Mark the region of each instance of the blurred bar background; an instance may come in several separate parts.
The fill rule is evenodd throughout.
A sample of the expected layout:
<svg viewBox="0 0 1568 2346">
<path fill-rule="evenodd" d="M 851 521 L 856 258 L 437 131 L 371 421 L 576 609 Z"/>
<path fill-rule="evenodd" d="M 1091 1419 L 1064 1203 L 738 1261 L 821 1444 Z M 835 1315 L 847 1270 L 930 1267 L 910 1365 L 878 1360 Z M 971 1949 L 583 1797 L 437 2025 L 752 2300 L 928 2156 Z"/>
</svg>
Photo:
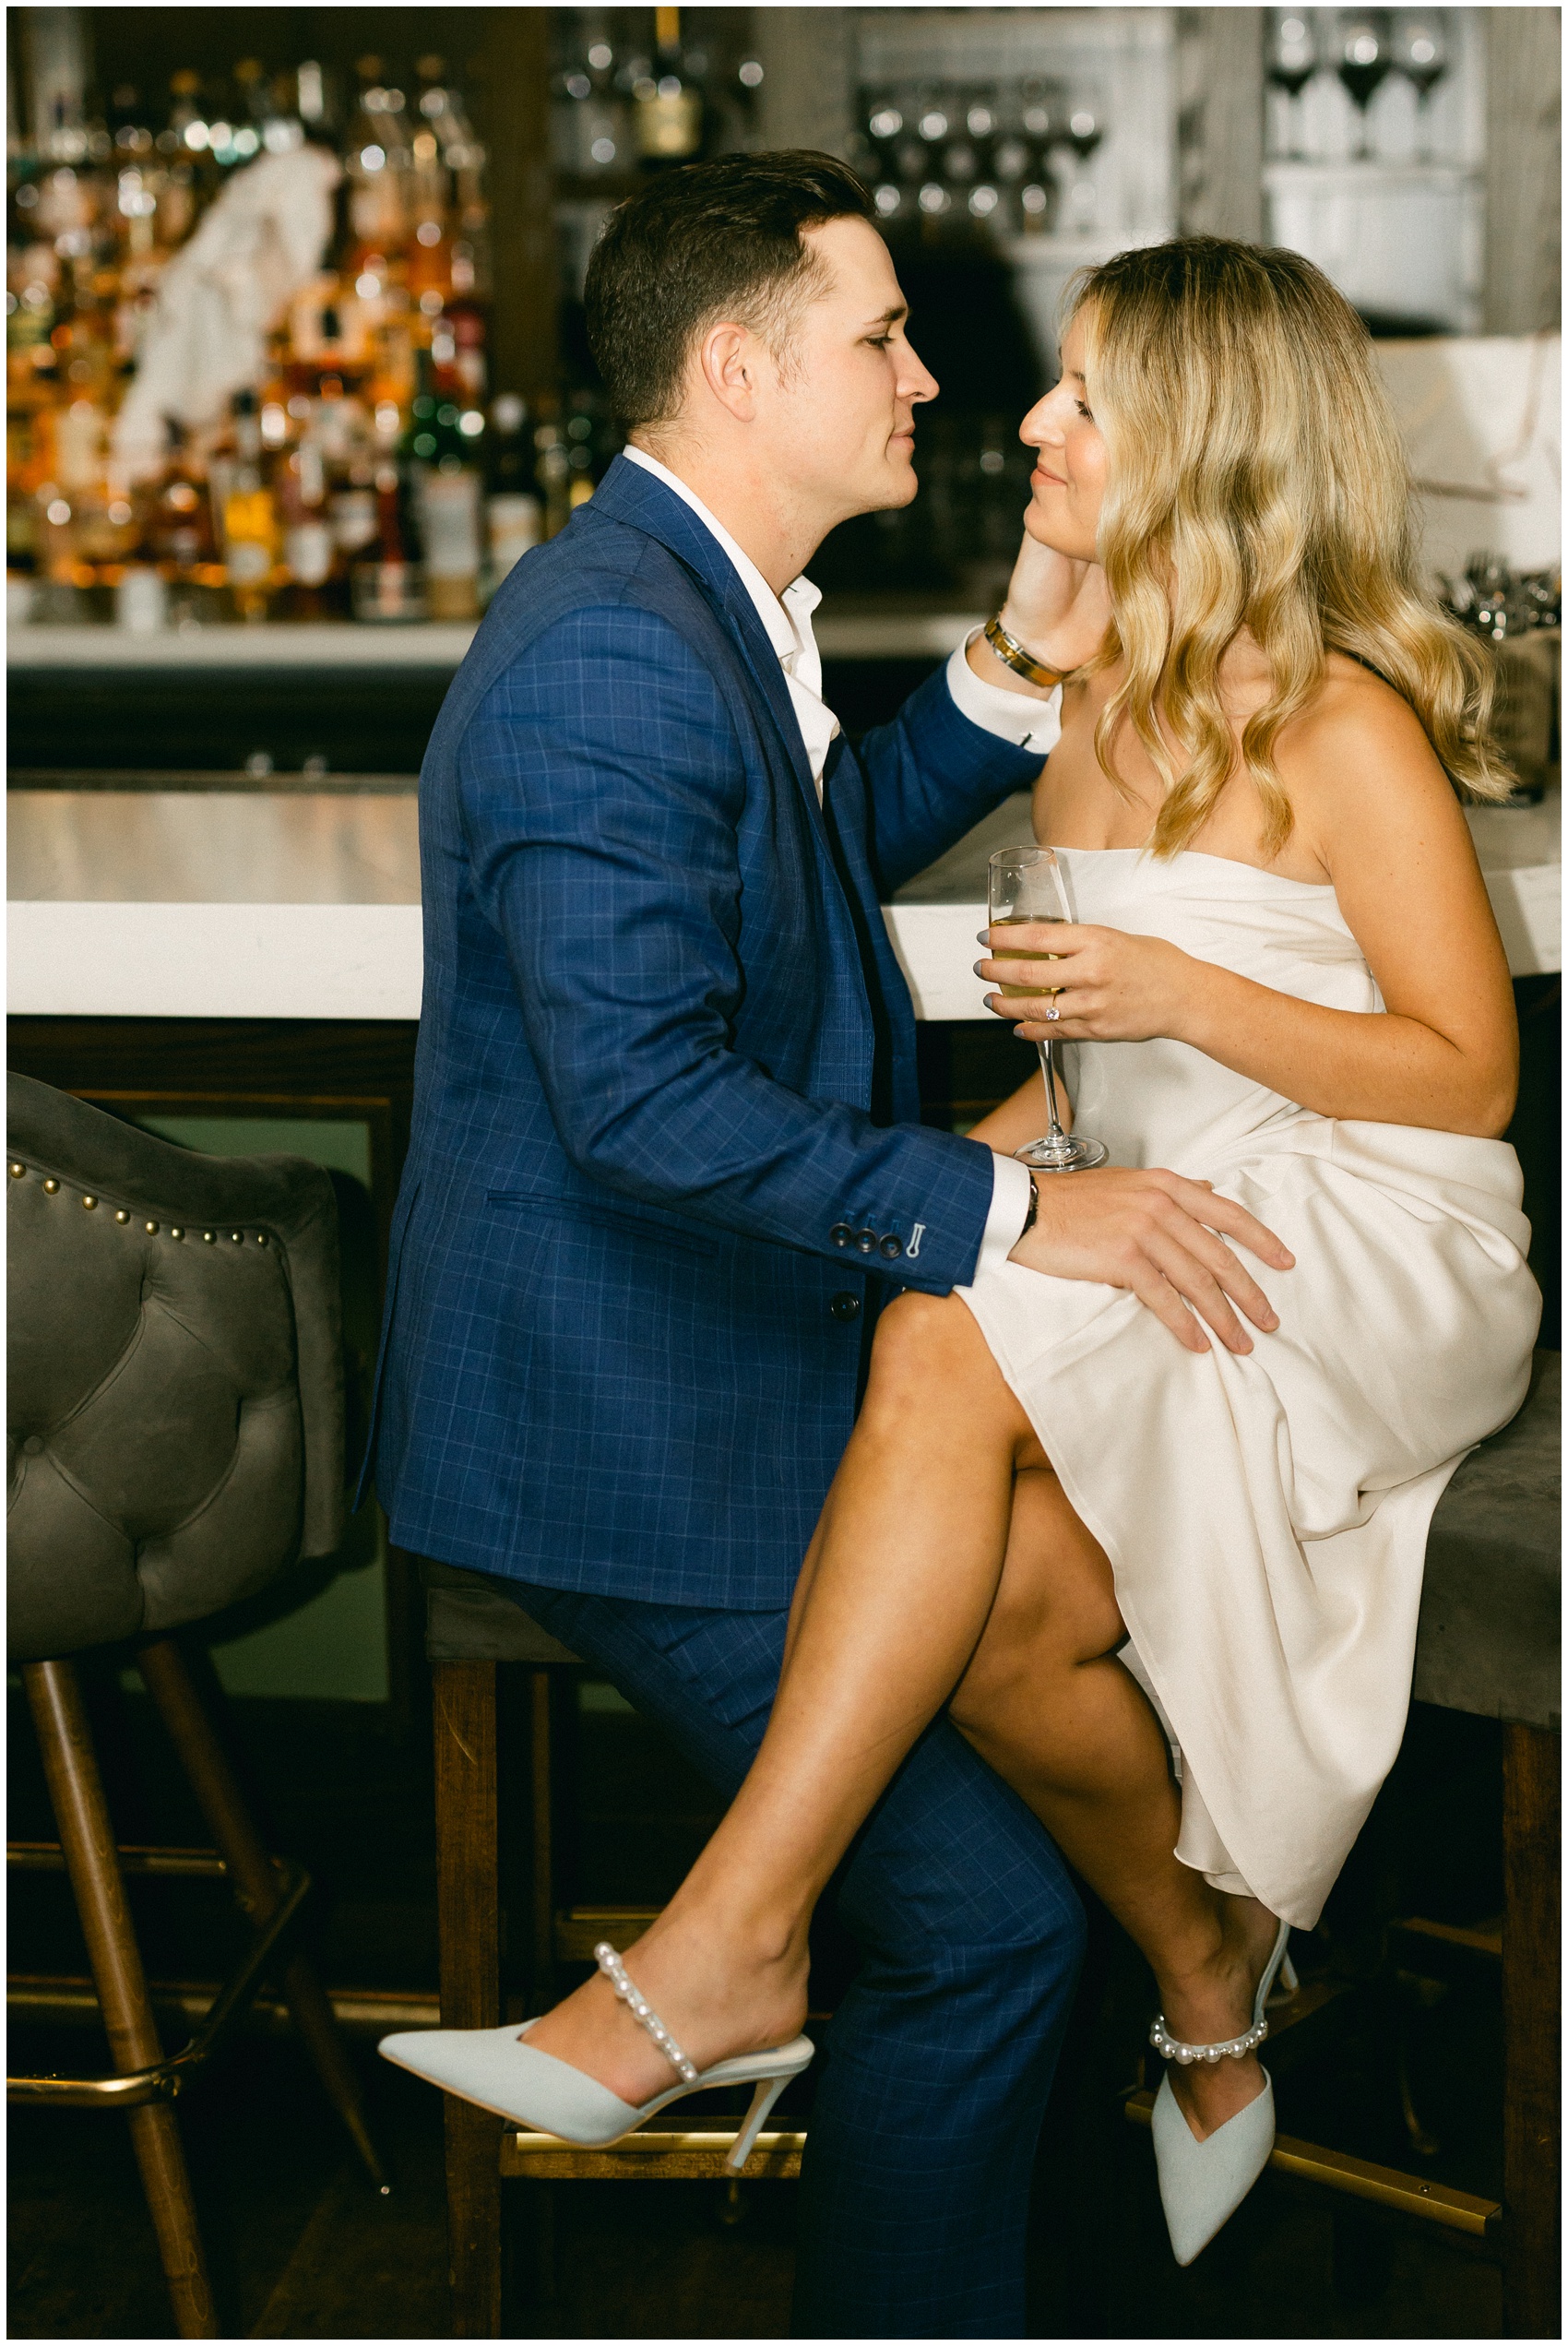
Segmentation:
<svg viewBox="0 0 1568 2346">
<path fill-rule="evenodd" d="M 7 460 L 11 1063 L 200 1150 L 307 1153 L 332 1173 L 342 1229 L 349 1444 L 362 1439 L 390 1216 L 407 1128 L 420 984 L 416 776 L 436 710 L 499 579 L 590 496 L 619 446 L 582 326 L 583 272 L 606 211 L 657 173 L 731 150 L 818 147 L 850 161 L 870 185 L 943 396 L 921 419 L 916 504 L 844 525 L 814 558 L 826 697 L 852 732 L 885 719 L 1001 596 L 1028 490 L 1017 421 L 1054 376 L 1057 304 L 1075 269 L 1130 245 L 1195 232 L 1287 244 L 1316 259 L 1366 317 L 1408 440 L 1429 576 L 1500 664 L 1500 726 L 1521 793 L 1473 825 L 1516 981 L 1526 1070 L 1515 1125 L 1552 1345 L 1559 1342 L 1560 12 L 1555 8 L 288 8 L 14 7 L 7 16 Z M 436 2002 L 428 1713 L 419 1589 L 371 1506 L 339 1551 L 214 1625 L 211 1656 L 281 1830 L 324 1883 L 323 1962 L 343 2013 L 367 2032 Z M 1501 1901 L 1493 1722 L 1424 1715 L 1320 1935 L 1318 1960 L 1380 1982 L 1378 2045 L 1301 2069 L 1301 2123 L 1374 2161 L 1432 2157 L 1468 2190 L 1494 2193 L 1499 2159 L 1491 1922 Z M 1042 2151 L 1036 2286 L 1048 2335 L 1480 2335 L 1497 2328 L 1496 2275 L 1420 2225 L 1415 2247 L 1280 2200 L 1246 2255 L 1182 2291 L 1146 2254 L 1124 2254 L 1066 2128 Z M 445 2324 L 438 2148 L 422 2104 L 389 2102 L 410 2186 L 382 2229 L 339 2184 L 285 2053 L 266 2042 L 243 2075 L 247 2169 L 224 2164 L 236 2298 L 255 2335 L 433 2334 Z M 697 2201 L 664 2199 L 622 2239 L 562 2209 L 560 2269 L 577 2334 L 781 2334 L 792 2215 L 763 2186 L 742 2234 Z M 578 1671 L 558 1697 L 576 1786 L 559 1816 L 567 1895 L 657 1906 L 710 1828 L 714 1795 L 609 1686 Z M 18 2237 L 30 2243 L 15 2335 L 162 2335 L 163 2300 L 136 2194 L 95 2144 L 19 2134 Z M 888 908 L 919 997 L 924 1114 L 960 1130 L 1028 1072 L 1028 1054 L 980 1012 L 967 971 L 986 846 L 1028 833 L 1020 799 Z M 1100 1946 L 1061 2090 L 1063 2110 L 1099 2109 L 1124 2078 L 1142 1981 Z M 132 1827 L 196 1840 L 143 1714 L 109 1670 L 94 1694 Z M 80 1969 L 68 1911 L 32 1884 L 18 1947 L 40 1976 Z M 184 1910 L 148 1954 L 172 1999 L 220 1964 Z M 13 1730 L 13 1831 L 52 1830 L 26 1722 Z M 1437 1916 L 1462 1955 L 1386 1958 L 1392 1911 Z M 527 1866 L 514 1848 L 507 1994 L 519 1987 Z M 533 1721 L 503 1711 L 503 1746 L 520 1782 Z M 63 2029 L 77 2007 L 40 1989 L 35 2016 Z"/>
</svg>

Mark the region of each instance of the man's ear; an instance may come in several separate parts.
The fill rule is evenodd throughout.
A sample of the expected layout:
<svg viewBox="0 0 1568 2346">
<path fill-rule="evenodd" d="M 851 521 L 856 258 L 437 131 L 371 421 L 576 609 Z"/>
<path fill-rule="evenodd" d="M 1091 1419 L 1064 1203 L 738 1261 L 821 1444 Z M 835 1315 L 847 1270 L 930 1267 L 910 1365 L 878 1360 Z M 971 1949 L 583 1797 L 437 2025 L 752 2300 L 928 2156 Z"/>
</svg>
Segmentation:
<svg viewBox="0 0 1568 2346">
<path fill-rule="evenodd" d="M 709 395 L 737 421 L 749 423 L 755 413 L 761 349 L 755 336 L 744 327 L 732 323 L 722 323 L 710 328 L 701 340 L 696 354 L 699 375 Z"/>
</svg>

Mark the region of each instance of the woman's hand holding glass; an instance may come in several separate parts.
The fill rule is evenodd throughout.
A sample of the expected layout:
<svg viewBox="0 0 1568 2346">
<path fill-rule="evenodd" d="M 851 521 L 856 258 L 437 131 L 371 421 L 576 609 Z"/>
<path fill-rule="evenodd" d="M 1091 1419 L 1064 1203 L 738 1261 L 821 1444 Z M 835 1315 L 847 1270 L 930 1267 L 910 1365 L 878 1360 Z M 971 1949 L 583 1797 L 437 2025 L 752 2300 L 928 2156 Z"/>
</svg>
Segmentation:
<svg viewBox="0 0 1568 2346">
<path fill-rule="evenodd" d="M 1042 921 L 992 927 L 981 935 L 992 955 L 975 963 L 976 975 L 1008 991 L 986 998 L 992 1013 L 1015 1021 L 1020 1038 L 1033 1042 L 1137 1042 L 1163 1036 L 1182 1040 L 1202 990 L 1205 965 L 1165 940 L 1088 924 Z M 1042 986 L 1039 959 L 1014 957 L 1051 955 L 1051 987 Z"/>
</svg>

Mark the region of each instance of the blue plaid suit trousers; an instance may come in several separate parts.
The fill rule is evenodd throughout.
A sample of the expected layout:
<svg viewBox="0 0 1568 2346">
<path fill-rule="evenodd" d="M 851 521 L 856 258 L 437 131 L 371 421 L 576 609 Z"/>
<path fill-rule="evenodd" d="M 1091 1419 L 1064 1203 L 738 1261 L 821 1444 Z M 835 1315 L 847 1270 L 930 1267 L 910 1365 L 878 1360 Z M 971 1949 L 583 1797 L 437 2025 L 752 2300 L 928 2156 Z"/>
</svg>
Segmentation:
<svg viewBox="0 0 1568 2346">
<path fill-rule="evenodd" d="M 819 2050 L 802 2188 L 793 2335 L 810 2338 L 1018 2338 L 1025 2332 L 1025 2236 L 1034 2151 L 1082 1960 L 1084 1914 L 1067 1870 L 1044 1829 L 944 1718 L 920 1740 L 855 1843 L 835 1886 L 839 1911 L 865 1959 Z M 732 1795 L 762 1739 L 781 1661 L 788 1612 L 734 1612 L 651 1604 L 497 1580 L 534 1620 L 603 1671 L 639 1712 L 659 1723 L 724 1794 Z"/>
</svg>

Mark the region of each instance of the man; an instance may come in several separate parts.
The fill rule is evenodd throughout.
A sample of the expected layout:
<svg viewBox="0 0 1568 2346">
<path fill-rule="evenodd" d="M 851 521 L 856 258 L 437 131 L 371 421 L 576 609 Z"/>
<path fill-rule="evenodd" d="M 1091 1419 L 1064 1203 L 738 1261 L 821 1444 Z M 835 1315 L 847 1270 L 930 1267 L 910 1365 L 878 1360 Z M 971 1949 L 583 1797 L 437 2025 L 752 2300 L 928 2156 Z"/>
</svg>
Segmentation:
<svg viewBox="0 0 1568 2346">
<path fill-rule="evenodd" d="M 826 156 L 738 157 L 665 176 L 613 214 L 588 275 L 588 330 L 631 446 L 560 539 L 526 558 L 502 589 L 442 711 L 420 789 L 426 964 L 413 1137 L 396 1222 L 376 1442 L 377 1481 L 399 1544 L 488 1574 L 733 1790 L 766 1723 L 794 1578 L 852 1422 L 865 1340 L 879 1301 L 902 1284 L 945 1293 L 992 1247 L 1037 1268 L 1184 1297 L 1218 1326 L 1251 1283 L 1200 1220 L 1242 1235 L 1248 1218 L 1170 1175 L 1110 1171 L 1042 1184 L 974 1142 L 920 1126 L 912 1014 L 878 902 L 1033 777 L 1057 736 L 1055 677 L 1096 649 L 1106 621 L 1099 578 L 1026 542 L 1004 614 L 1003 658 L 978 636 L 854 754 L 823 701 L 804 563 L 837 522 L 912 498 L 914 411 L 937 392 L 906 338 L 904 303 L 862 187 Z M 917 1745 L 847 1863 L 838 1903 L 866 1959 L 826 2039 L 804 2167 L 796 2328 L 806 2336 L 1004 2336 L 1022 2333 L 1023 2229 L 1033 2150 L 1075 1979 L 1083 1922 L 1066 1871 L 1041 1828 L 944 1721 Z"/>
</svg>

